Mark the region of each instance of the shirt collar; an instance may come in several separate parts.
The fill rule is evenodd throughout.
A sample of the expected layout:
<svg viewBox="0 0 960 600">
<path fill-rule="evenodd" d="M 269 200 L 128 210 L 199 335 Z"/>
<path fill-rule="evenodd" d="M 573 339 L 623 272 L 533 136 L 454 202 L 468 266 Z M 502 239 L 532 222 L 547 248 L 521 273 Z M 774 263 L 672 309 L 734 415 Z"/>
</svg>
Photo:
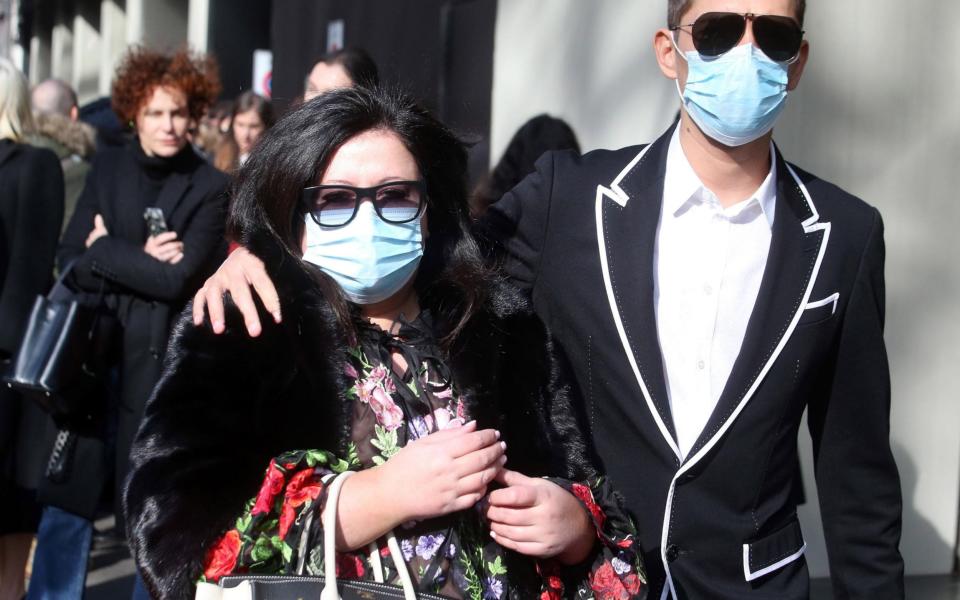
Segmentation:
<svg viewBox="0 0 960 600">
<path fill-rule="evenodd" d="M 679 217 L 686 212 L 686 207 L 695 202 L 701 202 L 708 198 L 714 198 L 713 193 L 704 186 L 687 159 L 680 143 L 680 128 L 676 127 L 672 136 L 668 150 L 663 195 L 663 214 Z M 770 146 L 772 160 L 770 170 L 758 189 L 748 199 L 721 211 L 730 218 L 734 218 L 748 209 L 754 202 L 758 203 L 770 227 L 773 227 L 775 213 L 777 182 L 776 164 L 777 160 L 776 149 L 771 141 Z"/>
</svg>

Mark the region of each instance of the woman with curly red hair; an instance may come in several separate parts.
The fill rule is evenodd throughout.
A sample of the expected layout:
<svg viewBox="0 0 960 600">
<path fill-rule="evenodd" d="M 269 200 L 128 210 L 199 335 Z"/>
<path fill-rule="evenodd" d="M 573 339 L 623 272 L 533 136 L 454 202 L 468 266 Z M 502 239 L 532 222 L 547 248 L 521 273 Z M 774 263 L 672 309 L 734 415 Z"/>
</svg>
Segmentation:
<svg viewBox="0 0 960 600">
<path fill-rule="evenodd" d="M 112 93 L 113 109 L 135 135 L 126 147 L 102 151 L 95 158 L 77 206 L 63 236 L 57 257 L 60 270 L 70 268 L 69 281 L 90 298 L 100 297 L 119 323 L 119 388 L 116 422 L 115 508 L 120 522 L 120 493 L 127 472 L 129 448 L 143 414 L 143 408 L 159 376 L 171 318 L 179 313 L 192 292 L 224 255 L 224 222 L 226 177 L 195 153 L 188 141 L 189 122 L 199 120 L 221 90 L 213 59 L 181 51 L 171 55 L 136 46 L 126 53 L 116 71 Z M 38 535 L 38 546 L 28 598 L 81 597 L 92 529 L 89 521 L 101 491 L 98 483 L 83 479 L 88 470 L 76 463 L 71 470 L 77 505 L 85 505 L 86 511 L 71 507 L 71 513 L 52 506 L 46 506 Z"/>
</svg>

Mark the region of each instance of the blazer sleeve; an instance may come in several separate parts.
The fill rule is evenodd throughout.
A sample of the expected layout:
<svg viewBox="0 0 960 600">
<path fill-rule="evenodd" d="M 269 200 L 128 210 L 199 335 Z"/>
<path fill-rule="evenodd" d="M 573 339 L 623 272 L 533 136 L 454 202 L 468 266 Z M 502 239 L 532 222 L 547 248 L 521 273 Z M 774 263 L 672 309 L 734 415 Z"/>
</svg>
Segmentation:
<svg viewBox="0 0 960 600">
<path fill-rule="evenodd" d="M 258 339 L 247 336 L 240 314 L 227 295 L 227 331 L 215 336 L 207 325 L 194 327 L 188 306 L 175 326 L 162 377 L 146 407 L 144 418 L 131 450 L 131 469 L 125 486 L 123 503 L 132 551 L 153 598 L 175 600 L 193 597 L 193 586 L 203 572 L 206 553 L 242 513 L 245 500 L 256 493 L 264 467 L 271 454 L 262 445 L 279 425 L 266 400 L 282 392 L 295 362 L 285 347 L 282 326 L 265 319 L 265 330 Z"/>
<path fill-rule="evenodd" d="M 197 280 L 213 257 L 225 253 L 226 243 L 224 238 L 225 220 L 225 199 L 223 185 L 214 185 L 205 192 L 195 213 L 178 236 L 184 245 L 184 258 L 176 264 L 158 260 L 146 253 L 141 245 L 113 236 L 103 236 L 88 248 L 83 260 L 93 273 L 129 289 L 145 297 L 166 302 L 176 302 L 199 287 Z"/>
<path fill-rule="evenodd" d="M 485 241 L 489 251 L 503 261 L 503 268 L 514 284 L 529 294 L 536 283 L 545 241 L 554 184 L 555 153 L 551 152 L 543 155 L 536 163 L 536 170 L 489 208 L 478 226 L 480 238 Z"/>
<path fill-rule="evenodd" d="M 64 210 L 64 185 L 61 167 L 55 155 L 51 151 L 31 149 L 21 154 L 15 229 L 18 238 L 10 245 L 8 268 L 2 283 L 0 298 L 0 349 L 12 353 L 19 345 L 29 313 L 37 295 L 46 293 L 52 277 L 54 258 Z"/>
<path fill-rule="evenodd" d="M 817 484 L 835 596 L 839 599 L 862 598 L 903 598 L 903 561 L 898 548 L 901 531 L 902 498 L 899 477 L 889 443 L 890 377 L 883 336 L 885 302 L 883 225 L 879 213 L 874 210 L 874 219 L 841 327 L 832 382 L 827 393 L 811 401 L 809 408 L 809 427 L 812 436 Z"/>
</svg>

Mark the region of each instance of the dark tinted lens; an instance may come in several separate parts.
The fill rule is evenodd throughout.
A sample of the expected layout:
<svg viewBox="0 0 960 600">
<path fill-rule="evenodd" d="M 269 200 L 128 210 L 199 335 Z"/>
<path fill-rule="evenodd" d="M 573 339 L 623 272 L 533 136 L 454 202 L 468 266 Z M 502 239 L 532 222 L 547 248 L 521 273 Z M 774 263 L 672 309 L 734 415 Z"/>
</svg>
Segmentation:
<svg viewBox="0 0 960 600">
<path fill-rule="evenodd" d="M 744 16 L 733 13 L 724 13 L 714 12 L 704 14 L 697 18 L 692 27 L 692 38 L 696 49 L 701 55 L 711 57 L 718 56 L 728 51 L 738 44 L 744 33 L 746 20 Z"/>
<path fill-rule="evenodd" d="M 422 195 L 418 186 L 410 183 L 400 183 L 393 185 L 387 185 L 378 189 L 376 200 L 381 217 L 386 221 L 394 223 L 403 223 L 411 221 L 419 215 L 422 199 Z"/>
<path fill-rule="evenodd" d="M 312 208 L 311 213 L 319 225 L 329 227 L 342 225 L 348 222 L 354 214 L 356 207 L 356 195 L 354 191 L 346 188 L 323 188 L 313 191 L 312 197 Z"/>
<path fill-rule="evenodd" d="M 788 17 L 768 15 L 756 16 L 753 23 L 753 33 L 759 47 L 771 60 L 782 62 L 789 61 L 797 55 L 801 46 L 803 33 L 797 22 Z"/>
</svg>

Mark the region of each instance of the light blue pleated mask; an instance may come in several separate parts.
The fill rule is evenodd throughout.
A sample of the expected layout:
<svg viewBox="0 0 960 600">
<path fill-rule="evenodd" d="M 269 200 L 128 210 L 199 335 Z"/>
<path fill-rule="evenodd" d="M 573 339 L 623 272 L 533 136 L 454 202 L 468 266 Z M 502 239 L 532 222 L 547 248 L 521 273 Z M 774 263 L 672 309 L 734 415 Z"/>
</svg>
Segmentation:
<svg viewBox="0 0 960 600">
<path fill-rule="evenodd" d="M 706 135 L 727 146 L 740 146 L 760 138 L 771 130 L 785 106 L 788 80 L 788 64 L 773 61 L 752 43 L 738 46 L 715 58 L 703 58 L 697 51 L 683 52 L 676 48 L 688 63 L 688 74 L 685 88 L 681 92 L 678 80 L 677 88 L 688 114 Z"/>
<path fill-rule="evenodd" d="M 362 202 L 354 219 L 345 226 L 336 228 L 320 227 L 309 214 L 305 218 L 307 245 L 302 259 L 318 266 L 339 284 L 350 301 L 359 304 L 372 304 L 388 299 L 406 285 L 416 272 L 423 253 L 420 219 L 404 224 L 387 223 L 378 216 L 370 202 Z"/>
</svg>

